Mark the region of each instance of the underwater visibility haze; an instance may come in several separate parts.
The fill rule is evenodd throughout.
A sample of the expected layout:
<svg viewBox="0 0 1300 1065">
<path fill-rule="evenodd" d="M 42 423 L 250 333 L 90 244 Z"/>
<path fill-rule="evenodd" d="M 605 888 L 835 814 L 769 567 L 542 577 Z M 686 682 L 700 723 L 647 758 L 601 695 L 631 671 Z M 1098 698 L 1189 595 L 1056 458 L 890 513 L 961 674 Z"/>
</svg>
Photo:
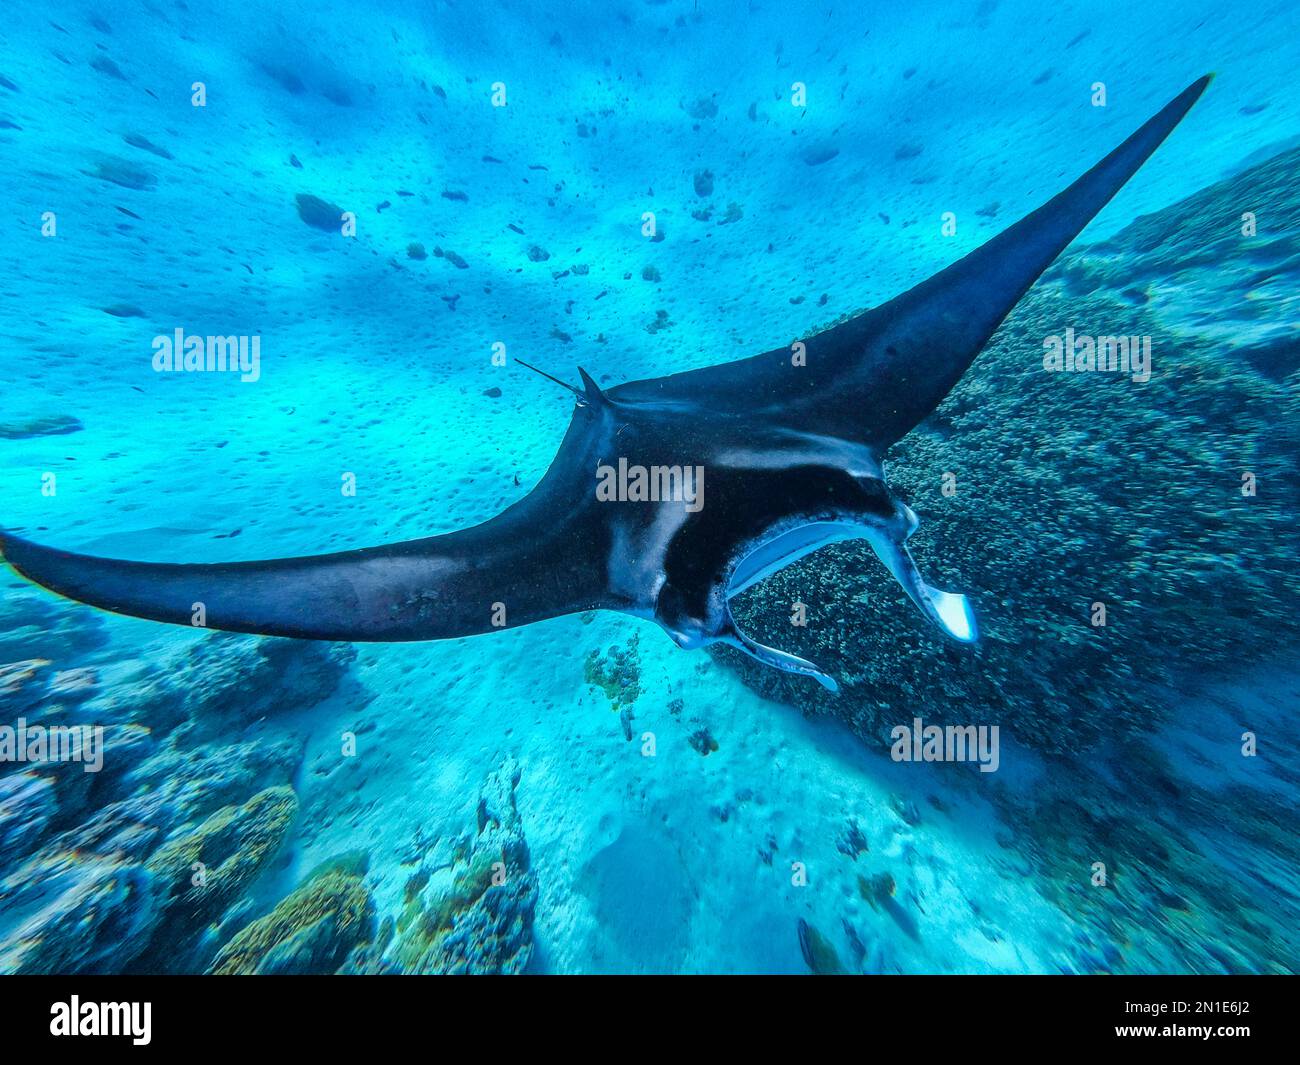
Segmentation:
<svg viewBox="0 0 1300 1065">
<path fill-rule="evenodd" d="M 0 439 L 0 973 L 1292 973 L 1300 960 L 1300 727 L 1297 723 L 1297 321 L 1300 20 L 1289 6 L 1147 5 L 873 4 L 856 7 L 632 1 L 613 5 L 34 3 L 0 30 L 0 182 L 8 208 Z"/>
</svg>

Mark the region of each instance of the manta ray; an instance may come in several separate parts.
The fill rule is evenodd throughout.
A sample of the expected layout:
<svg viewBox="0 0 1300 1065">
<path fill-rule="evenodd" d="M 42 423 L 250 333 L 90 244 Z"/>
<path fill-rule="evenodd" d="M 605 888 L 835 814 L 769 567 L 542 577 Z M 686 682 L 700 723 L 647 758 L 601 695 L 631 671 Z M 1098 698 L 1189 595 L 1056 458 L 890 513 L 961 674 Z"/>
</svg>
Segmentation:
<svg viewBox="0 0 1300 1065">
<path fill-rule="evenodd" d="M 71 553 L 0 532 L 0 553 L 19 574 L 59 594 L 118 614 L 243 633 L 331 641 L 418 641 L 467 637 L 579 612 L 608 609 L 655 621 L 683 649 L 728 643 L 769 666 L 813 678 L 834 692 L 837 682 L 809 661 L 758 643 L 736 625 L 728 601 L 763 578 L 830 542 L 863 537 L 926 617 L 956 642 L 977 640 L 976 620 L 967 597 L 925 583 L 906 546 L 919 518 L 887 485 L 881 464 L 888 449 L 937 408 L 1030 286 L 1142 165 L 1197 101 L 1213 75 L 1193 83 L 1064 191 L 974 251 L 900 296 L 797 343 L 733 362 L 602 388 L 580 368 L 574 408 L 554 461 L 534 489 L 498 515 L 472 528 L 378 547 L 311 556 L 216 564 L 129 561 Z M 698 471 L 694 493 L 653 493 L 654 499 L 618 498 L 598 490 L 598 471 L 615 467 Z"/>
</svg>

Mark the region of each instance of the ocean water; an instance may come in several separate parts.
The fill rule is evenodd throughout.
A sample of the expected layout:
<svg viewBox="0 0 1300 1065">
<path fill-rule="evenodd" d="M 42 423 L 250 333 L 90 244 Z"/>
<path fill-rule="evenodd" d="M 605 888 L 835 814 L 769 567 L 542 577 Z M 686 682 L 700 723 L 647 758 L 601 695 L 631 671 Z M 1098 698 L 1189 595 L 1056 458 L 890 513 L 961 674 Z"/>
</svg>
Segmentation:
<svg viewBox="0 0 1300 1065">
<path fill-rule="evenodd" d="M 229 562 L 346 550 L 449 532 L 486 520 L 526 494 L 548 468 L 574 409 L 571 396 L 514 360 L 576 382 L 578 365 L 607 386 L 769 351 L 920 283 L 1058 192 L 1200 75 L 1218 76 L 1186 119 L 1044 278 L 966 379 L 942 431 L 917 430 L 895 465 L 924 524 L 917 550 L 930 581 L 970 595 L 986 644 L 966 655 L 923 626 L 901 595 L 858 586 L 874 559 L 828 548 L 783 572 L 763 611 L 818 594 L 809 632 L 844 682 L 841 697 L 724 655 L 678 649 L 653 622 L 604 611 L 440 642 L 327 644 L 222 634 L 102 613 L 0 572 L 0 724 L 102 726 L 104 765 L 0 761 L 0 972 L 1294 972 L 1300 965 L 1300 665 L 1294 652 L 1296 405 L 1300 17 L 1291 3 L 868 3 L 243 3 L 33 1 L 10 9 L 0 30 L 0 262 L 0 527 L 54 548 L 154 562 Z M 1055 322 L 1157 333 L 1151 383 L 1062 383 L 1041 372 L 1041 309 Z M 1002 725 L 998 771 L 891 759 L 888 726 L 918 719 Z M 154 338 L 184 334 L 258 338 L 256 374 L 157 372 Z M 1094 597 L 1113 606 L 1106 644 L 1093 657 L 1047 654 L 1098 638 L 1084 618 Z M 1098 587 L 1054 602 L 1049 580 L 1063 557 L 1061 588 L 1099 572 Z M 1071 406 L 1021 402 L 1033 389 L 1076 388 Z M 960 464 L 963 493 L 945 510 L 940 476 Z"/>
</svg>

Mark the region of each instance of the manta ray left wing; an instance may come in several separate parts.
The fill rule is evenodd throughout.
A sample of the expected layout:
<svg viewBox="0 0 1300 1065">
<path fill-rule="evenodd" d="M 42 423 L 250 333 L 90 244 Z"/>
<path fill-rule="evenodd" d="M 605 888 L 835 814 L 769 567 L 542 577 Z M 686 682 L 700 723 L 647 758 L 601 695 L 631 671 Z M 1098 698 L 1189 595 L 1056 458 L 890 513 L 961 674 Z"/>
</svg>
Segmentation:
<svg viewBox="0 0 1300 1065">
<path fill-rule="evenodd" d="M 236 632 L 315 639 L 357 641 L 413 641 L 468 636 L 586 610 L 624 606 L 624 601 L 607 587 L 605 568 L 609 537 L 589 487 L 602 425 L 579 406 L 551 469 L 528 495 L 486 523 L 451 533 L 365 549 L 310 556 L 221 564 L 140 562 L 83 555 L 40 545 L 0 531 L 0 556 L 21 575 L 61 595 L 120 614 Z"/>
</svg>

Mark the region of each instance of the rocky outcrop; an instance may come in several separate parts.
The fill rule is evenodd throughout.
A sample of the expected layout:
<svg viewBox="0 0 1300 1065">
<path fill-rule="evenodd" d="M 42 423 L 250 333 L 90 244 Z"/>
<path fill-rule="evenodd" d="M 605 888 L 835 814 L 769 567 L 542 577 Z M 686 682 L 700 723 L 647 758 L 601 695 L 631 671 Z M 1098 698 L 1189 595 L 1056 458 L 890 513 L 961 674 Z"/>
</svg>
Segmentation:
<svg viewBox="0 0 1300 1065">
<path fill-rule="evenodd" d="M 351 647 L 213 634 L 163 662 L 119 660 L 100 632 L 100 618 L 90 611 L 22 595 L 0 602 L 0 724 L 102 728 L 102 764 L 90 773 L 82 761 L 0 762 L 0 972 L 201 971 L 229 925 L 251 904 L 247 892 L 281 850 L 299 806 L 292 782 L 303 758 L 302 740 L 290 733 L 268 738 L 248 734 L 263 719 L 319 703 L 338 688 L 353 654 Z"/>
</svg>

